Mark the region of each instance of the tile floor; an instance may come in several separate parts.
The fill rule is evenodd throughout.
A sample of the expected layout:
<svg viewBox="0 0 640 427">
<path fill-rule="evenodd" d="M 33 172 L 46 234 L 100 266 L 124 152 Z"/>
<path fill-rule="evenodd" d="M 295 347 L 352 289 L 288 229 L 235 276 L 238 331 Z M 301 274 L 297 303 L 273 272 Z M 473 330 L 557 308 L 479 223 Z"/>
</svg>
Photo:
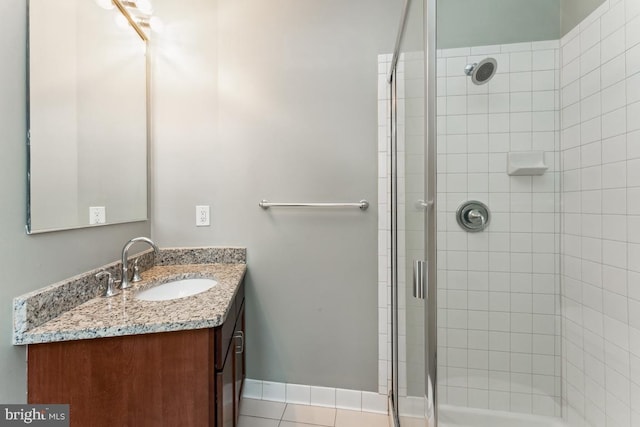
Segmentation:
<svg viewBox="0 0 640 427">
<path fill-rule="evenodd" d="M 323 407 L 275 402 L 243 398 L 240 405 L 239 427 L 354 427 L 389 427 L 388 415 L 348 410 Z"/>
</svg>

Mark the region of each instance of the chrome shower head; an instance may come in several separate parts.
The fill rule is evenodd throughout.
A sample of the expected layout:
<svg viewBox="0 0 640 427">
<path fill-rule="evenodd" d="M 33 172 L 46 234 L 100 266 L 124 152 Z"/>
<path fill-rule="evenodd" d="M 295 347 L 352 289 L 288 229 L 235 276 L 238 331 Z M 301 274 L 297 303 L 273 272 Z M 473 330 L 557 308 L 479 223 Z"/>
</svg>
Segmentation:
<svg viewBox="0 0 640 427">
<path fill-rule="evenodd" d="M 486 58 L 478 63 L 470 64 L 466 66 L 464 71 L 466 75 L 471 77 L 473 83 L 477 85 L 481 85 L 487 83 L 495 74 L 497 70 L 497 61 L 493 58 Z"/>
</svg>

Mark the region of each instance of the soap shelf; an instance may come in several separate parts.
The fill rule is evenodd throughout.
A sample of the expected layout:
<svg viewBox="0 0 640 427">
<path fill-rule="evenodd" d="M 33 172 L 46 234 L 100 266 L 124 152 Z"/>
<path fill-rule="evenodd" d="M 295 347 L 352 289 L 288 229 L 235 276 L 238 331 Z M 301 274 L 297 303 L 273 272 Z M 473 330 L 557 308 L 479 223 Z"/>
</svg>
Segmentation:
<svg viewBox="0 0 640 427">
<path fill-rule="evenodd" d="M 543 175 L 548 168 L 544 160 L 544 151 L 527 151 L 525 152 L 509 152 L 507 159 L 507 173 L 511 176 L 530 176 Z"/>
</svg>

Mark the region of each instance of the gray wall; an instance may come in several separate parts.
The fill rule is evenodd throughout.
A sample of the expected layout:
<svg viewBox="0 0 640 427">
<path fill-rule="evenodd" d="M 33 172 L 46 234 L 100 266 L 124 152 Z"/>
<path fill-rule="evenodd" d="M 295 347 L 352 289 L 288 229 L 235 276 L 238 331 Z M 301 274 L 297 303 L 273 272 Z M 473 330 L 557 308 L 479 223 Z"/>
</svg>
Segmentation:
<svg viewBox="0 0 640 427">
<path fill-rule="evenodd" d="M 437 38 L 438 48 L 451 48 L 469 46 L 477 46 L 558 39 L 569 31 L 605 1 L 603 0 L 476 0 L 437 0 L 438 13 L 438 31 Z"/>
<path fill-rule="evenodd" d="M 254 379 L 377 391 L 378 346 L 377 285 L 377 54 L 391 52 L 400 11 L 399 2 L 383 0 L 336 0 L 212 1 L 192 0 L 176 5 L 170 0 L 156 1 L 156 9 L 167 23 L 167 31 L 155 40 L 154 92 L 155 96 L 154 213 L 153 236 L 162 245 L 223 244 L 247 246 L 249 271 L 247 279 L 248 376 Z M 263 198 L 279 201 L 355 201 L 365 198 L 372 204 L 368 211 L 272 209 L 264 212 L 257 204 Z M 194 227 L 195 204 L 211 204 L 212 227 Z"/>
<path fill-rule="evenodd" d="M 561 14 L 562 18 L 561 23 L 561 34 L 564 35 L 570 31 L 593 11 L 602 4 L 604 3 L 604 0 L 561 0 Z"/>
<path fill-rule="evenodd" d="M 451 48 L 467 46 L 476 46 L 559 39 L 560 35 L 560 0 L 438 0 L 437 22 L 438 28 L 437 40 L 438 48 Z M 574 0 L 578 2 L 583 0 Z"/>
<path fill-rule="evenodd" d="M 28 236 L 24 232 L 26 209 L 26 151 L 25 146 L 26 124 L 26 54 L 26 0 L 3 0 L 0 4 L 0 96 L 0 198 L 1 202 L 0 215 L 0 322 L 0 379 L 0 403 L 18 403 L 26 401 L 26 371 L 24 347 L 11 347 L 12 313 L 11 307 L 13 297 L 117 259 L 122 246 L 128 238 L 138 235 L 148 235 L 150 228 L 148 222 Z"/>
</svg>

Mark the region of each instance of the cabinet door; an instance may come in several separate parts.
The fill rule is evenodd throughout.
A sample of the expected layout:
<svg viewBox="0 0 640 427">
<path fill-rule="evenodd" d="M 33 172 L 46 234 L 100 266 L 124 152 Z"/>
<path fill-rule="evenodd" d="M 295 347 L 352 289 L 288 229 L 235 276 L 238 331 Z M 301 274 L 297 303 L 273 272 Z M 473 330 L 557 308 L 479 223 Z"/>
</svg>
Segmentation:
<svg viewBox="0 0 640 427">
<path fill-rule="evenodd" d="M 205 329 L 58 342 L 28 346 L 28 404 L 67 403 L 71 405 L 70 422 L 71 427 L 121 427 L 125 426 L 146 427 L 210 427 L 211 379 L 213 375 L 211 352 L 212 331 Z"/>
<path fill-rule="evenodd" d="M 237 320 L 234 336 L 236 341 L 233 349 L 235 353 L 233 358 L 234 364 L 234 381 L 235 413 L 235 419 L 238 420 L 239 414 L 239 406 L 241 395 L 243 382 L 246 374 L 246 358 L 245 354 L 246 342 L 245 328 L 244 305 L 242 307 Z"/>
<path fill-rule="evenodd" d="M 233 356 L 234 347 L 230 346 L 223 369 L 216 374 L 216 427 L 233 427 L 235 424 L 234 414 L 235 400 L 234 390 L 235 382 Z"/>
</svg>

